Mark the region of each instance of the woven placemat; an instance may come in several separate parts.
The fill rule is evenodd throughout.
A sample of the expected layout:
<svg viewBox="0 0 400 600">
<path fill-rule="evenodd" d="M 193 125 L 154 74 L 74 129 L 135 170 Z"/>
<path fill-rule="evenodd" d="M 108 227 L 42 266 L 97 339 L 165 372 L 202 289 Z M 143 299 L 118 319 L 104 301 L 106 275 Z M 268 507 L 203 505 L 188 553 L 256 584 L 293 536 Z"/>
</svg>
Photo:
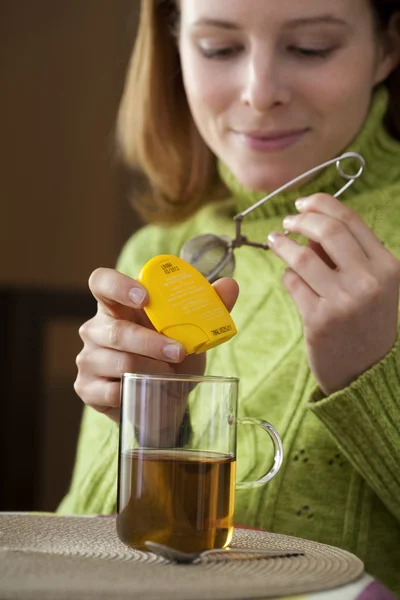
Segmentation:
<svg viewBox="0 0 400 600">
<path fill-rule="evenodd" d="M 306 552 L 304 556 L 279 558 L 233 560 L 229 557 L 221 561 L 211 557 L 195 565 L 176 565 L 149 553 L 128 549 L 117 537 L 114 517 L 66 517 L 38 515 L 0 514 L 0 596 L 2 600 L 117 600 L 162 600 L 230 600 L 270 598 L 324 590 L 343 585 L 360 577 L 363 572 L 363 564 L 356 556 L 337 548 L 287 536 L 252 530 L 235 529 L 232 545 L 254 548 L 276 547 Z"/>
</svg>

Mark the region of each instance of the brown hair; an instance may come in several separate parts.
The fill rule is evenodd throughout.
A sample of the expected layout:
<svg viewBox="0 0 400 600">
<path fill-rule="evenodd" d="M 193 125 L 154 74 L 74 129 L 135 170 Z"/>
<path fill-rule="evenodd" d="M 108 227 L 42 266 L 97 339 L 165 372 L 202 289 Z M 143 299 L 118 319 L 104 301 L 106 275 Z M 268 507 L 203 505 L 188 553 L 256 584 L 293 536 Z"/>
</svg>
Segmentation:
<svg viewBox="0 0 400 600">
<path fill-rule="evenodd" d="M 400 64 L 389 77 L 386 82 L 390 95 L 390 102 L 387 117 L 387 125 L 390 132 L 398 139 L 400 139 Z M 381 31 L 387 30 L 389 22 L 395 13 L 398 13 L 398 20 L 395 25 L 397 28 L 397 39 L 399 39 L 400 33 L 400 0 L 372 0 L 373 9 L 375 13 L 378 26 Z"/>
<path fill-rule="evenodd" d="M 192 118 L 184 89 L 175 32 L 179 16 L 176 0 L 142 0 L 138 34 L 128 71 L 117 123 L 117 138 L 121 156 L 125 164 L 145 175 L 150 186 L 150 194 L 133 199 L 136 210 L 146 222 L 178 222 L 193 214 L 203 203 L 221 196 L 224 189 L 216 174 L 216 159 L 200 136 Z M 400 138 L 400 66 L 388 79 L 387 84 L 390 91 L 390 105 L 388 113 L 388 125 L 392 133 Z M 385 31 L 392 15 L 400 9 L 400 0 L 371 0 L 379 28 Z"/>
<path fill-rule="evenodd" d="M 134 50 L 128 72 L 117 123 L 117 137 L 122 157 L 128 166 L 138 169 L 146 175 L 151 188 L 151 195 L 133 202 L 139 213 L 146 221 L 161 222 L 176 222 L 192 215 L 203 202 L 206 195 L 212 196 L 215 168 L 215 158 L 200 136 L 193 121 L 186 97 L 180 67 L 180 60 L 174 30 L 179 14 L 174 0 L 144 0 L 141 4 L 139 27 Z"/>
</svg>

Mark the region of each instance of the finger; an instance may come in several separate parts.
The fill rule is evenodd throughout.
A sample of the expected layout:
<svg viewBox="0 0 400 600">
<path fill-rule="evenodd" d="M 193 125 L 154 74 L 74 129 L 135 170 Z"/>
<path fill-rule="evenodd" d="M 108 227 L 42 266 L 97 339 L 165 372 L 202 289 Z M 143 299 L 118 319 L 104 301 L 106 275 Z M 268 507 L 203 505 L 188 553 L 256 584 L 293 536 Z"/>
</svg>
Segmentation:
<svg viewBox="0 0 400 600">
<path fill-rule="evenodd" d="M 218 294 L 225 305 L 229 312 L 231 312 L 235 304 L 238 297 L 239 291 L 239 287 L 236 281 L 230 278 L 222 278 L 213 284 L 214 289 Z"/>
<path fill-rule="evenodd" d="M 145 288 L 137 281 L 113 269 L 99 268 L 92 273 L 89 279 L 89 287 L 92 293 L 105 313 L 118 318 L 131 319 L 134 309 L 138 309 L 144 307 L 148 300 L 148 294 Z"/>
<path fill-rule="evenodd" d="M 141 326 L 133 322 L 120 319 L 109 318 L 107 322 L 98 323 L 95 319 L 83 324 L 79 330 L 79 334 L 84 342 L 90 344 L 136 355 L 146 356 L 154 359 L 178 363 L 182 361 L 186 356 L 184 348 L 181 343 L 155 331 Z"/>
<path fill-rule="evenodd" d="M 112 409 L 119 409 L 120 405 L 120 379 L 110 380 L 103 378 L 96 378 L 82 385 L 78 378 L 74 386 L 76 392 L 86 405 L 96 409 L 100 412 L 105 413 Z"/>
<path fill-rule="evenodd" d="M 365 266 L 368 260 L 367 256 L 348 228 L 345 223 L 335 218 L 314 212 L 309 212 L 298 215 L 290 216 L 284 219 L 283 224 L 286 230 L 292 233 L 298 233 L 320 244 L 334 264 L 343 272 L 349 271 L 353 272 L 358 268 Z"/>
<path fill-rule="evenodd" d="M 316 293 L 310 288 L 298 274 L 290 268 L 285 270 L 282 280 L 283 285 L 290 295 L 295 303 L 305 323 L 309 320 L 310 315 L 314 315 L 317 308 L 318 303 L 320 299 Z"/>
<path fill-rule="evenodd" d="M 100 312 L 96 316 L 82 324 L 79 328 L 78 332 L 80 337 L 84 343 L 84 347 L 83 351 L 87 352 L 101 346 L 123 351 L 131 352 L 132 345 L 124 344 L 124 332 L 125 328 L 140 328 L 141 336 L 146 334 L 141 332 L 148 332 L 152 337 L 155 333 L 154 326 L 145 327 L 133 321 L 126 321 L 112 317 L 107 314 Z M 166 341 L 167 345 L 171 343 L 180 343 L 163 336 L 162 341 Z M 136 311 L 139 315 L 141 311 Z"/>
<path fill-rule="evenodd" d="M 112 379 L 118 379 L 125 373 L 154 373 L 158 374 L 163 373 L 173 373 L 173 367 L 165 361 L 158 361 L 150 358 L 119 351 L 99 347 L 89 352 L 83 351 L 78 355 L 76 361 L 79 373 L 89 373 L 90 377 Z"/>
<path fill-rule="evenodd" d="M 296 203 L 297 210 L 302 213 L 307 212 L 313 212 L 320 213 L 338 220 L 344 223 L 351 232 L 368 258 L 374 257 L 377 252 L 381 252 L 385 249 L 373 232 L 364 222 L 356 212 L 332 196 L 320 193 L 304 198 L 299 199 Z"/>
<path fill-rule="evenodd" d="M 309 287 L 321 297 L 326 298 L 332 298 L 337 291 L 338 287 L 338 282 L 335 276 L 336 272 L 329 268 L 317 255 L 310 247 L 303 246 L 282 234 L 277 232 L 273 232 L 268 237 L 269 245 L 272 251 L 278 256 L 307 283 Z"/>
<path fill-rule="evenodd" d="M 99 348 L 89 353 L 82 352 L 77 358 L 78 374 L 74 387 L 77 394 L 86 404 L 107 415 L 117 422 L 119 421 L 120 391 L 121 376 L 125 373 L 129 372 L 159 374 L 173 374 L 173 369 L 169 364 L 142 357 L 122 356 L 120 352 Z M 80 374 L 90 369 L 90 378 Z"/>
</svg>

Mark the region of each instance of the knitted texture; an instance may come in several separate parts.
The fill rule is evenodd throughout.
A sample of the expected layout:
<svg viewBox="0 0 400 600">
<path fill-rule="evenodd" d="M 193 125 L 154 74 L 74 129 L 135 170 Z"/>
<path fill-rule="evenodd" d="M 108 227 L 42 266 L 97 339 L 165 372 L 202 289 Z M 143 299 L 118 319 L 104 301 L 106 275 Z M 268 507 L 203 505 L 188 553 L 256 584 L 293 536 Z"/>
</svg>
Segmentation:
<svg viewBox="0 0 400 600">
<path fill-rule="evenodd" d="M 318 389 L 308 366 L 301 320 L 294 304 L 280 282 L 285 265 L 271 252 L 245 247 L 237 251 L 235 277 L 242 290 L 232 314 L 239 332 L 231 341 L 210 351 L 207 356 L 207 374 L 240 377 L 239 415 L 267 419 L 279 430 L 284 446 L 284 462 L 279 474 L 264 487 L 237 491 L 235 522 L 342 547 L 358 555 L 365 563 L 367 571 L 400 593 L 400 572 L 398 568 L 398 551 L 400 544 L 400 350 L 398 343 L 385 358 L 362 375 L 347 388 L 325 398 Z M 368 119 L 350 149 L 361 153 L 368 164 L 365 173 L 340 199 L 356 210 L 389 250 L 400 257 L 400 143 L 390 137 L 382 124 L 388 101 L 386 89 L 382 88 L 375 95 Z M 91 409 L 85 410 L 71 490 L 58 510 L 63 513 L 107 513 L 116 511 L 116 494 L 118 427 Z M 243 189 L 224 165 L 220 165 L 220 174 L 232 194 L 224 201 L 207 205 L 186 223 L 174 227 L 147 226 L 133 236 L 122 251 L 118 265 L 120 271 L 134 278 L 147 260 L 160 253 L 178 254 L 185 240 L 201 233 L 234 234 L 233 215 L 254 203 L 263 195 Z M 283 216 L 295 213 L 294 199 L 317 192 L 335 193 L 345 183 L 333 166 L 298 190 L 278 195 L 243 221 L 243 231 L 250 239 L 264 241 L 271 230 L 282 230 Z M 269 467 L 271 452 L 264 435 L 255 428 L 238 426 L 238 480 L 254 479 Z"/>
</svg>

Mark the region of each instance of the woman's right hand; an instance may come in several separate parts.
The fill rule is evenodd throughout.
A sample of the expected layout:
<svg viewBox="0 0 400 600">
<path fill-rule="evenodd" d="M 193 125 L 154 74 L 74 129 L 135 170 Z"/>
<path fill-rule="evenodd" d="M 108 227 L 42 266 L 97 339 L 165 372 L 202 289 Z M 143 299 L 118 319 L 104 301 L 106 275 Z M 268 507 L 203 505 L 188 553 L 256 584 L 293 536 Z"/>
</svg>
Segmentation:
<svg viewBox="0 0 400 600">
<path fill-rule="evenodd" d="M 205 354 L 186 356 L 182 344 L 157 332 L 147 317 L 143 309 L 148 300 L 147 291 L 139 282 L 112 269 L 100 268 L 92 273 L 89 280 L 89 288 L 98 302 L 97 314 L 81 326 L 79 333 L 84 343 L 83 349 L 77 356 L 78 375 L 74 386 L 77 393 L 86 404 L 105 414 L 115 421 L 119 423 L 120 401 L 120 378 L 123 373 L 128 372 L 155 374 L 203 374 L 205 367 Z M 225 278 L 215 283 L 214 287 L 228 309 L 232 310 L 238 295 L 238 286 L 234 280 Z"/>
</svg>

